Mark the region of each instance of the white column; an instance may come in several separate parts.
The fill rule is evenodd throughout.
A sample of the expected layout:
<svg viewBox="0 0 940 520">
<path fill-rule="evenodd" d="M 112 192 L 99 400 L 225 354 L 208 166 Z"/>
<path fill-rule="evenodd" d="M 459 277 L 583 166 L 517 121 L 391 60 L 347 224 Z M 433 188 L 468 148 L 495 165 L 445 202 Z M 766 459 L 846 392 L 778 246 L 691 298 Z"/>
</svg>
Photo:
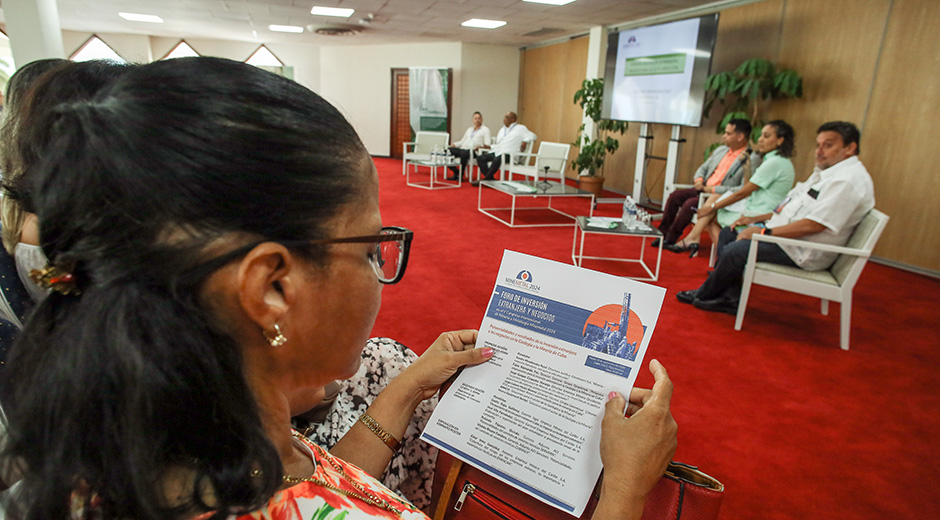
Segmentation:
<svg viewBox="0 0 940 520">
<path fill-rule="evenodd" d="M 587 65 L 586 78 L 590 79 L 603 77 L 606 59 L 607 33 L 604 26 L 595 26 L 590 29 L 589 36 L 589 43 Z"/>
<path fill-rule="evenodd" d="M 606 58 L 607 35 L 604 26 L 595 26 L 590 29 L 587 63 L 585 78 L 588 79 L 603 78 Z M 595 122 L 585 115 L 583 115 L 583 122 L 585 126 L 585 135 L 595 136 Z"/>
<path fill-rule="evenodd" d="M 51 58 L 66 58 L 64 50 L 56 0 L 3 0 L 2 6 L 14 61 L 18 67 L 38 59 Z"/>
</svg>

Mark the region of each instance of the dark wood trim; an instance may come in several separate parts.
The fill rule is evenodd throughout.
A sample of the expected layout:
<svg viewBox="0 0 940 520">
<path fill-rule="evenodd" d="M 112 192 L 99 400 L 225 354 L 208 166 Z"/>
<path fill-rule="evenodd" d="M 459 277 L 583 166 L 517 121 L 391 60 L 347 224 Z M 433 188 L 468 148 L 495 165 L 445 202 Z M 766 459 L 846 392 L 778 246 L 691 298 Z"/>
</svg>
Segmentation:
<svg viewBox="0 0 940 520">
<path fill-rule="evenodd" d="M 451 138 L 451 142 L 453 142 L 453 136 L 451 128 L 453 118 L 452 99 L 454 87 L 453 80 L 453 68 L 447 68 L 447 83 L 448 87 L 446 104 L 447 108 L 447 131 Z"/>
<path fill-rule="evenodd" d="M 391 93 L 390 114 L 390 135 L 389 156 L 395 158 L 399 156 L 398 152 L 400 148 L 396 138 L 397 136 L 396 124 L 399 116 L 397 108 L 398 88 L 398 76 L 403 75 L 407 76 L 409 72 L 408 68 L 392 68 L 390 76 L 390 89 Z"/>
<path fill-rule="evenodd" d="M 204 56 L 200 53 L 190 44 L 184 39 L 180 39 L 178 43 L 172 46 L 169 51 L 166 52 L 160 59 L 155 61 L 160 61 L 165 60 L 170 53 L 177 49 L 180 45 L 184 43 L 201 57 Z"/>
<path fill-rule="evenodd" d="M 103 43 L 117 55 L 123 59 L 124 59 L 126 63 L 130 63 L 108 43 L 102 38 L 95 33 L 91 34 L 84 42 L 69 55 L 68 59 L 71 60 L 93 40 L 96 39 L 100 40 Z"/>
<path fill-rule="evenodd" d="M 262 48 L 264 48 L 280 63 L 279 67 L 287 67 L 286 63 L 277 56 L 267 45 L 262 43 L 243 60 L 241 61 L 246 62 L 253 56 Z"/>
<path fill-rule="evenodd" d="M 399 157 L 400 144 L 397 138 L 396 126 L 401 115 L 397 111 L 398 85 L 398 79 L 399 75 L 409 75 L 409 68 L 392 68 L 390 76 L 391 105 L 390 108 L 390 128 L 389 155 L 392 157 Z M 446 99 L 447 113 L 447 132 L 452 134 L 453 112 L 452 104 L 454 87 L 454 77 L 453 68 L 446 68 L 447 95 Z"/>
</svg>

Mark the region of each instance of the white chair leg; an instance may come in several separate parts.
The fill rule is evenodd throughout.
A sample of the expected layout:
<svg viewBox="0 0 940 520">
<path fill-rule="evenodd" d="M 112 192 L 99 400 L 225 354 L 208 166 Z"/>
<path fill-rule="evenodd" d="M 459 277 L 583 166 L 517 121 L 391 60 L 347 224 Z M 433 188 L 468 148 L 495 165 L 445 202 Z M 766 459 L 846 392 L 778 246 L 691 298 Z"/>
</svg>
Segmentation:
<svg viewBox="0 0 940 520">
<path fill-rule="evenodd" d="M 709 262 L 708 267 L 712 269 L 715 265 L 716 258 L 717 252 L 717 244 L 713 242 L 711 245 L 710 252 Z"/>
<path fill-rule="evenodd" d="M 741 292 L 736 317 L 734 329 L 740 331 L 742 326 L 750 291 L 754 277 L 754 272 L 756 264 L 757 250 L 757 244 L 755 240 L 751 242 L 748 252 L 748 259 L 744 269 Z"/>
<path fill-rule="evenodd" d="M 753 274 L 752 273 L 751 279 L 747 279 L 742 287 L 741 294 L 737 311 L 734 329 L 740 331 L 742 326 L 748 300 L 750 291 L 751 290 Z"/>
<path fill-rule="evenodd" d="M 823 299 L 821 299 L 821 314 L 827 316 L 828 316 L 829 312 L 829 300 Z"/>
<path fill-rule="evenodd" d="M 849 341 L 851 325 L 851 309 L 852 305 L 851 294 L 848 294 L 845 299 L 841 302 L 840 333 L 840 348 L 843 350 L 849 350 Z"/>
</svg>

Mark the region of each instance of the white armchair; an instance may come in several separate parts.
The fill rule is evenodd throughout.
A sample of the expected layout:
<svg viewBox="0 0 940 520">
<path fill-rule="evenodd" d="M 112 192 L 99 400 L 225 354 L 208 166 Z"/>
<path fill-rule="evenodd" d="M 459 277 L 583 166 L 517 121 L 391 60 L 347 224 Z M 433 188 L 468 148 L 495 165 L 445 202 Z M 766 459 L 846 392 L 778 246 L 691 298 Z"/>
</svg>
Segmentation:
<svg viewBox="0 0 940 520">
<path fill-rule="evenodd" d="M 513 158 L 519 157 L 525 159 L 519 163 L 513 159 L 509 167 L 509 178 L 511 181 L 514 174 L 532 177 L 536 183 L 541 179 L 547 180 L 551 177 L 557 177 L 559 182 L 564 183 L 564 174 L 571 145 L 566 143 L 544 142 L 540 144 L 538 154 L 524 153 L 514 154 Z M 530 160 L 534 157 L 534 161 Z"/>
<path fill-rule="evenodd" d="M 534 146 L 535 140 L 528 140 L 523 142 L 524 147 L 521 153 L 510 154 L 511 159 L 510 162 L 514 164 L 521 164 L 528 159 Z M 476 166 L 476 175 L 477 179 L 481 178 L 479 166 L 476 161 L 477 157 L 485 153 L 491 153 L 492 149 L 475 150 L 471 156 L 471 166 Z M 500 170 L 500 180 L 504 179 L 504 172 L 508 171 L 509 165 L 501 161 Z M 473 180 L 473 170 L 471 167 L 470 175 L 470 179 Z M 495 145 L 495 137 L 492 144 Z"/>
<path fill-rule="evenodd" d="M 448 132 L 440 132 L 418 131 L 415 136 L 415 142 L 403 142 L 403 153 L 402 160 L 403 174 L 405 176 L 409 162 L 417 160 L 430 160 L 430 154 L 435 146 L 441 151 L 446 150 L 450 142 L 450 137 Z"/>
<path fill-rule="evenodd" d="M 748 259 L 743 276 L 743 284 L 735 324 L 735 330 L 741 329 L 752 284 L 762 285 L 819 298 L 821 299 L 821 313 L 828 316 L 828 304 L 830 300 L 841 303 L 840 346 L 843 350 L 849 350 L 849 336 L 851 324 L 852 291 L 875 245 L 890 217 L 873 208 L 861 221 L 844 247 L 765 235 L 752 235 Z M 782 244 L 788 244 L 839 253 L 838 258 L 828 270 L 818 271 L 807 271 L 794 267 L 756 261 L 757 247 L 760 241 Z"/>
</svg>

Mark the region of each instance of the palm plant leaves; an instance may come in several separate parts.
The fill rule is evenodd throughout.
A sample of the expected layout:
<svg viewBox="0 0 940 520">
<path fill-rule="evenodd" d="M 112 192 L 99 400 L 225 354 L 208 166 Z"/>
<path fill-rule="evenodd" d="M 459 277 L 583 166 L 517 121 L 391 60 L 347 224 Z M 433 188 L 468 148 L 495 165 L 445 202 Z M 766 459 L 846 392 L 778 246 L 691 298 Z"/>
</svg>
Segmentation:
<svg viewBox="0 0 940 520">
<path fill-rule="evenodd" d="M 571 167 L 578 171 L 587 171 L 593 174 L 602 169 L 607 155 L 612 154 L 619 148 L 619 141 L 609 134 L 623 135 L 628 127 L 628 122 L 605 119 L 601 119 L 601 112 L 604 88 L 604 79 L 595 79 L 585 79 L 582 83 L 581 88 L 575 93 L 573 102 L 580 105 L 586 116 L 590 117 L 596 124 L 596 131 L 601 134 L 597 138 L 585 133 L 585 124 L 580 126 L 575 140 L 572 145 L 579 147 L 579 152 L 577 157 L 571 161 Z"/>
<path fill-rule="evenodd" d="M 778 99 L 799 98 L 803 96 L 802 79 L 799 73 L 791 69 L 778 70 L 768 59 L 754 58 L 745 61 L 733 71 L 725 71 L 707 76 L 705 84 L 706 93 L 703 112 L 708 118 L 717 100 L 723 107 L 723 115 L 716 129 L 718 133 L 723 132 L 729 121 L 735 118 L 749 119 L 753 127 L 752 140 L 759 133 L 764 121 L 760 118 L 760 111 L 767 101 Z"/>
</svg>

